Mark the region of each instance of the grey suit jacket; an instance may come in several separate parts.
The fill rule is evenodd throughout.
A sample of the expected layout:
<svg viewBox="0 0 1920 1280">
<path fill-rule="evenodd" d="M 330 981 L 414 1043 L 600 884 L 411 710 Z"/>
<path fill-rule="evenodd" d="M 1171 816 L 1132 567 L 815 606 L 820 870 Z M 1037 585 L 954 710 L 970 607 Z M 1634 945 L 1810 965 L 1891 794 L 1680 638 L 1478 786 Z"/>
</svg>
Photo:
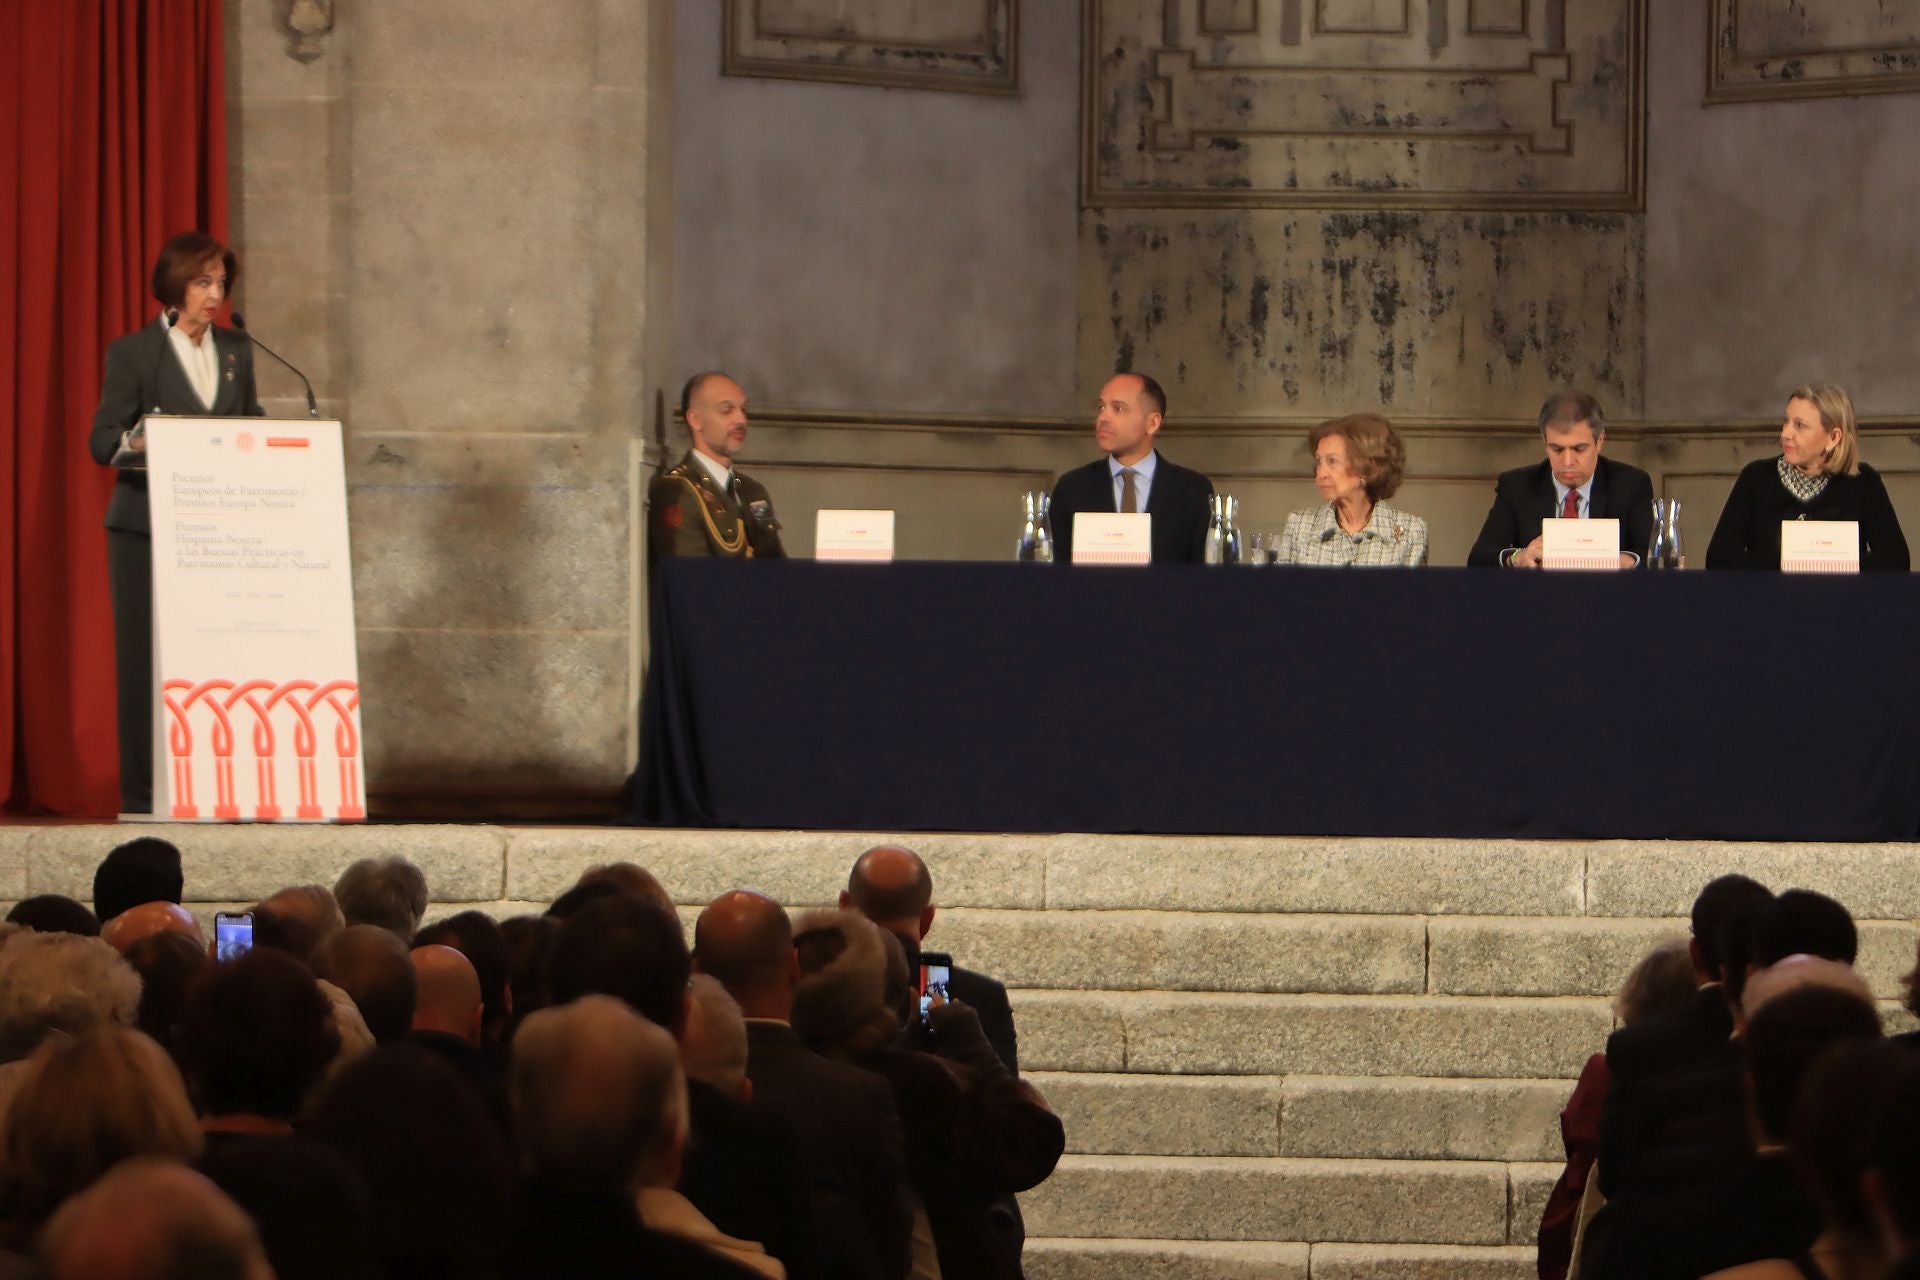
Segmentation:
<svg viewBox="0 0 1920 1280">
<path fill-rule="evenodd" d="M 116 340 L 107 349 L 101 400 L 90 429 L 89 448 L 96 463 L 109 464 L 124 433 L 151 412 L 224 417 L 265 416 L 257 397 L 251 343 L 242 332 L 217 326 L 211 330 L 220 369 L 215 401 L 210 411 L 199 399 L 170 344 L 166 329 L 158 319 Z M 118 476 L 104 522 L 108 529 L 145 533 L 150 531 L 146 472 L 122 470 Z"/>
</svg>

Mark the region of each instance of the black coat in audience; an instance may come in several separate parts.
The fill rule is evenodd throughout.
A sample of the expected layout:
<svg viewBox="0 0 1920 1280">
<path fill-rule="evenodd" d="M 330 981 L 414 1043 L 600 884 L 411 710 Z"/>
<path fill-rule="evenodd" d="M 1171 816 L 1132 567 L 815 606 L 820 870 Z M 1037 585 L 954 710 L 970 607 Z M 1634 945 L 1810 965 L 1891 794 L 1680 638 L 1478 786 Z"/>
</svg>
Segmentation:
<svg viewBox="0 0 1920 1280">
<path fill-rule="evenodd" d="M 1672 1272 L 1660 1269 L 1660 1244 L 1691 1231 L 1712 1212 L 1732 1179 L 1754 1152 L 1740 1059 L 1731 1039 L 1733 1017 L 1718 983 L 1701 988 L 1685 1007 L 1620 1028 L 1608 1040 L 1609 1087 L 1602 1114 L 1598 1180 L 1607 1203 L 1588 1225 L 1581 1258 L 1581 1274 L 1588 1280 L 1649 1280 Z"/>
<path fill-rule="evenodd" d="M 1018 1240 L 1009 1238 L 994 1213 L 1002 1198 L 1037 1185 L 1052 1172 L 1064 1150 L 1065 1132 L 1060 1118 L 1038 1103 L 1014 1077 L 988 1078 L 962 1064 L 906 1049 L 886 1053 L 873 1067 L 887 1079 L 906 1129 L 910 1177 L 925 1209 L 938 1252 L 942 1275 L 953 1280 L 1018 1280 L 1022 1275 Z"/>
<path fill-rule="evenodd" d="M 743 1103 L 704 1081 L 688 1078 L 689 1136 L 677 1189 L 726 1235 L 759 1243 L 785 1266 L 789 1280 L 827 1280 L 819 1268 L 809 1188 L 791 1126 L 757 1107 Z"/>
<path fill-rule="evenodd" d="M 1754 1154 L 1716 1190 L 1711 1207 L 1680 1230 L 1649 1242 L 1655 1252 L 1645 1274 L 1682 1277 L 1686 1280 L 1763 1259 L 1790 1259 L 1807 1252 L 1824 1226 L 1820 1210 L 1801 1187 L 1784 1150 Z"/>
<path fill-rule="evenodd" d="M 955 966 L 950 973 L 949 996 L 974 1009 L 979 1018 L 982 1030 L 997 1055 L 1011 1073 L 1019 1074 L 1017 1040 L 1011 1007 L 1004 985 L 987 975 Z"/>
<path fill-rule="evenodd" d="M 345 1159 L 326 1146 L 299 1135 L 272 1136 L 211 1133 L 197 1167 L 256 1222 L 265 1252 L 278 1280 L 330 1280 L 379 1274 L 371 1200 L 366 1186 Z"/>
<path fill-rule="evenodd" d="M 443 1032 L 415 1031 L 409 1034 L 405 1041 L 428 1051 L 455 1069 L 474 1088 L 490 1115 L 497 1121 L 502 1139 L 511 1139 L 511 1122 L 506 1073 L 501 1064 L 481 1049 L 458 1036 Z"/>
<path fill-rule="evenodd" d="M 747 1023 L 749 1047 L 748 1075 L 753 1084 L 755 1105 L 786 1121 L 794 1131 L 814 1191 L 823 1267 L 834 1278 L 896 1280 L 910 1271 L 913 1215 L 901 1124 L 886 1081 L 849 1064 L 831 1061 L 806 1048 L 788 1024 L 750 1018 Z"/>
<path fill-rule="evenodd" d="M 568 1191 L 534 1182 L 523 1182 L 516 1197 L 504 1258 L 499 1273 L 501 1280 L 763 1280 L 759 1273 L 739 1265 L 698 1244 L 645 1227 L 639 1216 L 636 1199 L 630 1195 Z"/>
</svg>

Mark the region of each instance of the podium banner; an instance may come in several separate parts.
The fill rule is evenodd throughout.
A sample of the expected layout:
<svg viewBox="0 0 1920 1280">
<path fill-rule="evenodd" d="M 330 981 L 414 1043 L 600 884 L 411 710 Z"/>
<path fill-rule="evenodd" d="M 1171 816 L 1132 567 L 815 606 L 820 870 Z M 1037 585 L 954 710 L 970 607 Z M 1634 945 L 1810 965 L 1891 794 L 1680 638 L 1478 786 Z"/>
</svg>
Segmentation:
<svg viewBox="0 0 1920 1280">
<path fill-rule="evenodd" d="M 220 821 L 352 821 L 366 818 L 358 680 L 342 440 L 338 421 L 149 416 L 146 420 L 153 563 L 154 812 L 162 818 Z"/>
</svg>

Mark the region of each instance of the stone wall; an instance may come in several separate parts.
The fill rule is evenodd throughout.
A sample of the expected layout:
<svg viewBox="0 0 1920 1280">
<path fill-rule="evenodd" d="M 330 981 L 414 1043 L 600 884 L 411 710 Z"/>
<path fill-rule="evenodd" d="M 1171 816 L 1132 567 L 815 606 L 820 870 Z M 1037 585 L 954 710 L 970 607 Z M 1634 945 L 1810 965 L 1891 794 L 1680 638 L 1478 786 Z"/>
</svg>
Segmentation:
<svg viewBox="0 0 1920 1280">
<path fill-rule="evenodd" d="M 328 412 L 345 422 L 370 795 L 390 813 L 408 798 L 605 795 L 631 760 L 639 644 L 633 556 L 638 444 L 649 398 L 649 203 L 654 50 L 668 45 L 671 25 L 640 0 L 497 0 L 454 7 L 421 0 L 318 6 L 332 30 L 300 33 L 287 0 L 228 3 L 237 237 L 249 267 L 241 295 L 252 329 L 311 372 Z M 263 364 L 263 396 L 271 412 L 298 413 L 295 384 Z"/>
</svg>

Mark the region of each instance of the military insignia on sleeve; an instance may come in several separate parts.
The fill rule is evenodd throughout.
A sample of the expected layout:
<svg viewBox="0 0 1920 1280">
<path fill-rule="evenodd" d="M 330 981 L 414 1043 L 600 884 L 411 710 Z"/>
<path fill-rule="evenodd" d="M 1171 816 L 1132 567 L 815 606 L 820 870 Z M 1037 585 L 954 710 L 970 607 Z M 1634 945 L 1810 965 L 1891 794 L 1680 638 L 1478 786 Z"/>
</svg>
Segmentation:
<svg viewBox="0 0 1920 1280">
<path fill-rule="evenodd" d="M 668 528 L 677 529 L 683 525 L 684 515 L 682 508 L 677 502 L 662 508 L 662 520 Z"/>
<path fill-rule="evenodd" d="M 766 499 L 752 500 L 748 505 L 747 511 L 750 518 L 757 522 L 764 522 L 770 518 L 772 514 L 771 501 Z"/>
</svg>

